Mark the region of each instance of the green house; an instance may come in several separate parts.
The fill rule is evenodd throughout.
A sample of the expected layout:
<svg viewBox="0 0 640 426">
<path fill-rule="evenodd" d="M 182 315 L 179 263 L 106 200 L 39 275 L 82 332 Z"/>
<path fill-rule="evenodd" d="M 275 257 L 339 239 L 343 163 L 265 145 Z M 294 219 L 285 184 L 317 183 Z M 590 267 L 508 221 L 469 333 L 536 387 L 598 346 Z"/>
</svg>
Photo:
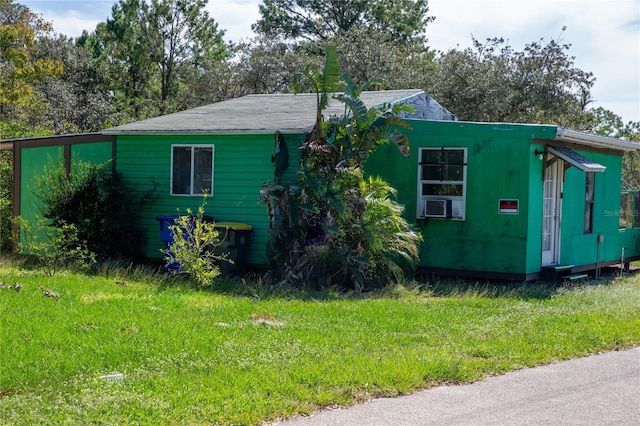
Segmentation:
<svg viewBox="0 0 640 426">
<path fill-rule="evenodd" d="M 368 107 L 394 102 L 411 104 L 417 112 L 406 116 L 413 129 L 409 135 L 411 150 L 409 157 L 400 156 L 395 147 L 383 146 L 364 164 L 366 173 L 384 176 L 398 191 L 398 200 L 406 206 L 406 216 L 424 233 L 419 266 L 432 272 L 532 280 L 547 270 L 577 272 L 640 257 L 640 234 L 633 217 L 621 216 L 621 199 L 624 204 L 623 214 L 632 212 L 636 194 L 620 194 L 622 154 L 639 146 L 635 143 L 585 134 L 548 125 L 524 125 L 461 122 L 421 90 L 363 92 L 362 99 Z M 289 154 L 289 169 L 281 180 L 291 182 L 298 168 L 299 148 L 316 117 L 316 94 L 276 94 L 247 96 L 108 129 L 96 134 L 13 141 L 16 163 L 15 215 L 34 216 L 36 207 L 29 189 L 34 174 L 40 173 L 49 156 L 57 156 L 71 169 L 76 159 L 99 162 L 110 161 L 126 182 L 142 192 L 154 189 L 155 202 L 137 218 L 146 235 L 145 256 L 160 259 L 163 246 L 156 217 L 182 213 L 201 204 L 203 190 L 208 193 L 206 213 L 218 221 L 248 224 L 254 230 L 247 263 L 265 266 L 268 225 L 266 207 L 259 201 L 260 186 L 274 178 L 273 154 L 279 148 L 277 134 L 282 134 Z M 344 106 L 336 101 L 323 113 L 328 116 L 344 114 Z"/>
</svg>

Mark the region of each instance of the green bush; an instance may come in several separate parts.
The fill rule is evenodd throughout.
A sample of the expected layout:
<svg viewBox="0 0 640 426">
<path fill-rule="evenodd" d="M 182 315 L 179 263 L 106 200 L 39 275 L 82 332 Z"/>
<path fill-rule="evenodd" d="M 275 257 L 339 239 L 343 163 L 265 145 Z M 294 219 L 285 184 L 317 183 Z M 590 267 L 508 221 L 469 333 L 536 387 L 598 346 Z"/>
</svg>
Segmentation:
<svg viewBox="0 0 640 426">
<path fill-rule="evenodd" d="M 328 190 L 325 182 L 321 185 L 310 185 L 308 175 L 304 182 L 299 204 L 308 207 L 298 213 L 302 219 L 294 227 L 305 229 L 292 232 L 305 234 L 304 240 L 295 244 L 299 249 L 289 251 L 283 279 L 303 286 L 310 285 L 316 289 L 335 285 L 345 288 L 360 291 L 366 288 L 382 287 L 392 282 L 403 282 L 406 271 L 411 271 L 418 259 L 421 236 L 403 217 L 404 207 L 392 199 L 396 191 L 380 178 L 364 179 L 359 168 L 338 169 L 332 190 Z"/>
<path fill-rule="evenodd" d="M 219 262 L 224 261 L 234 263 L 224 254 L 218 254 L 216 249 L 222 242 L 219 238 L 219 233 L 216 229 L 214 222 L 205 220 L 204 213 L 204 201 L 195 215 L 192 210 L 187 209 L 187 214 L 178 216 L 175 220 L 174 224 L 169 226 L 173 240 L 164 252 L 164 258 L 167 263 L 168 267 L 174 267 L 176 271 L 186 273 L 193 279 L 198 289 L 212 286 L 216 278 L 221 275 Z"/>
<path fill-rule="evenodd" d="M 86 242 L 87 248 L 98 255 L 100 259 L 113 258 L 135 259 L 142 256 L 143 234 L 137 219 L 147 203 L 151 200 L 152 192 L 142 193 L 127 187 L 123 181 L 121 175 L 113 171 L 110 164 L 100 166 L 81 162 L 74 165 L 73 172 L 68 175 L 63 165 L 50 162 L 49 166 L 44 169 L 44 173 L 34 179 L 36 196 L 44 203 L 41 209 L 42 216 L 51 220 L 54 227 L 64 223 L 75 225 L 79 239 Z"/>
</svg>

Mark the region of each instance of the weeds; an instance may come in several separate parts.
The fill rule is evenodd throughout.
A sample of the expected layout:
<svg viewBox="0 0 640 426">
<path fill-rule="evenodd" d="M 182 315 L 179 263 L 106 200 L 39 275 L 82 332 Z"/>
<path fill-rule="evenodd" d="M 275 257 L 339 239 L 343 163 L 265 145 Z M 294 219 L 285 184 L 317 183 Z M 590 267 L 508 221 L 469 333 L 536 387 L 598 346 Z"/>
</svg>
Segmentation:
<svg viewBox="0 0 640 426">
<path fill-rule="evenodd" d="M 15 218 L 23 237 L 18 245 L 20 251 L 35 256 L 41 268 L 47 276 L 54 276 L 59 270 L 72 264 L 77 267 L 85 268 L 96 262 L 96 255 L 87 249 L 86 242 L 79 239 L 78 232 L 75 225 L 62 222 L 54 225 L 41 217 L 37 217 L 33 223 L 19 217 Z"/>
</svg>

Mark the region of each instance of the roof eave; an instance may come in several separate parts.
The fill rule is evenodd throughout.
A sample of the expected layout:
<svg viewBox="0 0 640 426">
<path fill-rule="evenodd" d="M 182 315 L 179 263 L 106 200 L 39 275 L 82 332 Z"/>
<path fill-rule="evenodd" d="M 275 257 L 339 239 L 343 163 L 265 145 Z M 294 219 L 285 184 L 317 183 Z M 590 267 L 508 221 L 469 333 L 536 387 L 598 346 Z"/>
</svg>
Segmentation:
<svg viewBox="0 0 640 426">
<path fill-rule="evenodd" d="M 591 134 L 560 127 L 558 126 L 555 140 L 599 148 L 606 148 L 624 151 L 631 151 L 640 150 L 640 143 L 618 139 Z"/>
<path fill-rule="evenodd" d="M 154 130 L 145 129 L 141 130 L 121 130 L 107 129 L 102 132 L 103 134 L 116 136 L 121 135 L 222 135 L 273 134 L 277 132 L 284 134 L 301 134 L 309 131 L 309 128 L 303 129 L 295 128 L 291 129 L 281 128 L 275 128 L 273 129 L 232 129 L 210 130 L 160 130 L 162 129 Z"/>
</svg>

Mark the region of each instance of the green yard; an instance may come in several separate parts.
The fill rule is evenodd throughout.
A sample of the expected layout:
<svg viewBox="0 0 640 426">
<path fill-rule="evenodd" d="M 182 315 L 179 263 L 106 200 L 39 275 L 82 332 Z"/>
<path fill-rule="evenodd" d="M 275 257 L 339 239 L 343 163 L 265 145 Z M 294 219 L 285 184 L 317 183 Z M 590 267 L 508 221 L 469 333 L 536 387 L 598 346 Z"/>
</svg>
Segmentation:
<svg viewBox="0 0 640 426">
<path fill-rule="evenodd" d="M 225 289 L 198 292 L 157 275 L 106 268 L 90 276 L 67 271 L 52 278 L 7 259 L 0 261 L 0 281 L 6 284 L 0 290 L 0 420 L 6 425 L 43 424 L 258 424 L 328 406 L 350 404 L 375 396 L 393 396 L 442 383 L 475 381 L 492 374 L 608 350 L 627 348 L 640 344 L 640 276 L 630 275 L 562 287 L 552 287 L 534 283 L 513 285 L 431 280 L 364 296 L 342 295 L 334 292 L 306 293 L 239 282 L 217 283 Z"/>
</svg>

